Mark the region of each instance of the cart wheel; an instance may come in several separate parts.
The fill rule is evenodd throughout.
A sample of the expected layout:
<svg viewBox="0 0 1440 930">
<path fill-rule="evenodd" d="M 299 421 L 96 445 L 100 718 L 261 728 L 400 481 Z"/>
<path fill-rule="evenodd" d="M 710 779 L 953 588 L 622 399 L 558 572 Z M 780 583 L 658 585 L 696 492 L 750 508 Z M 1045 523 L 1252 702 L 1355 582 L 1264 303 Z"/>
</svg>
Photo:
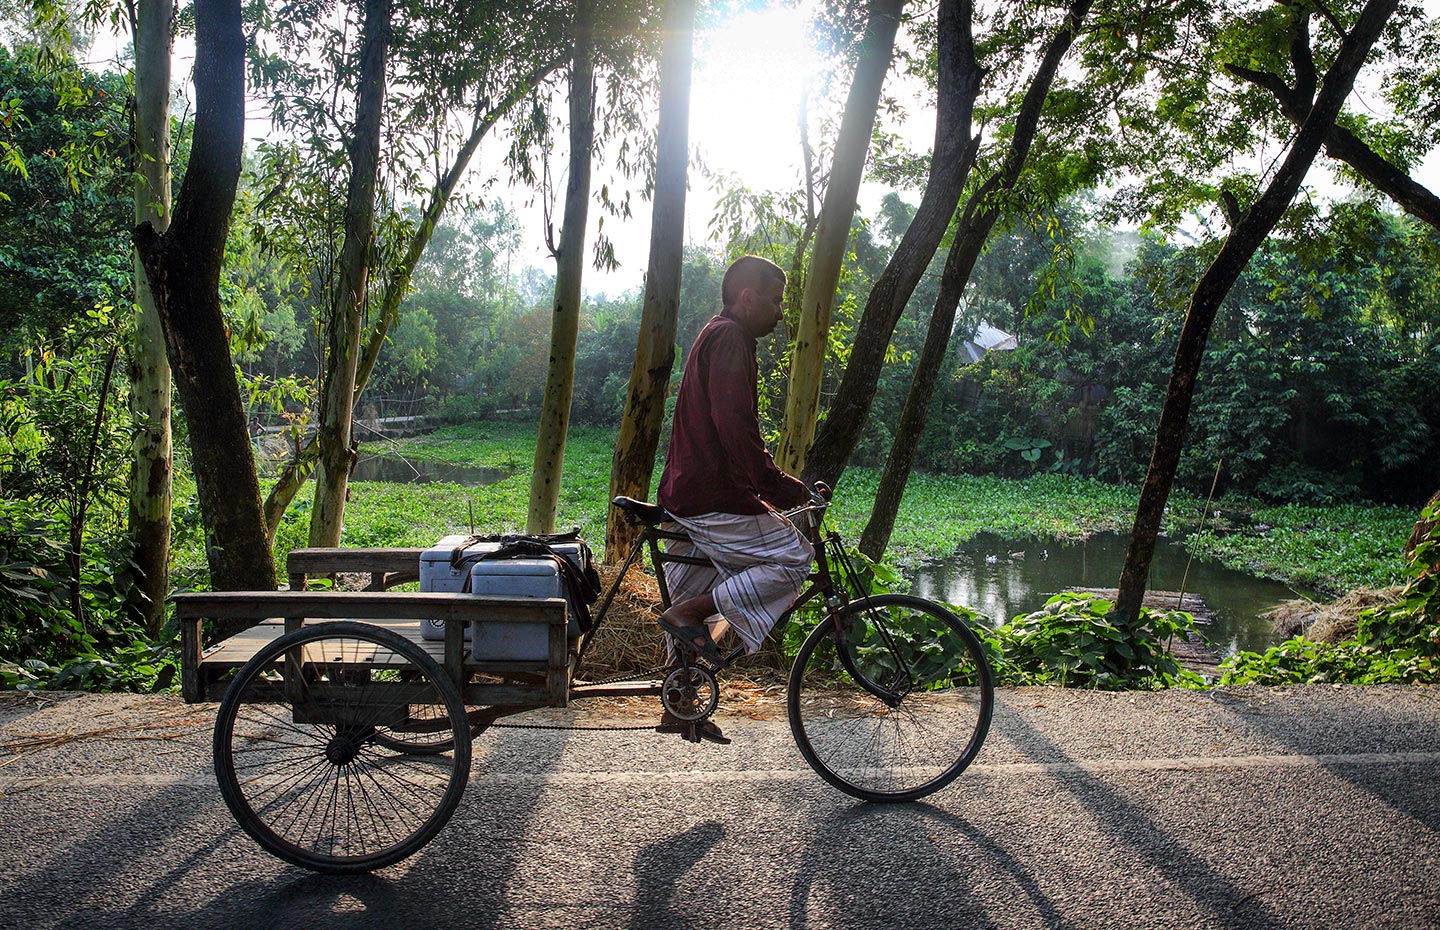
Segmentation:
<svg viewBox="0 0 1440 930">
<path fill-rule="evenodd" d="M 241 827 L 274 856 L 313 870 L 337 873 L 365 872 L 395 863 L 418 851 L 445 825 L 460 801 L 470 770 L 470 731 L 459 691 L 434 660 L 404 637 L 375 625 L 338 620 L 296 630 L 268 644 L 240 669 L 221 703 L 214 733 L 215 768 L 222 795 Z M 423 721 L 423 737 L 433 745 L 446 740 L 450 754 L 419 755 L 385 745 L 418 739 L 417 721 Z"/>
</svg>

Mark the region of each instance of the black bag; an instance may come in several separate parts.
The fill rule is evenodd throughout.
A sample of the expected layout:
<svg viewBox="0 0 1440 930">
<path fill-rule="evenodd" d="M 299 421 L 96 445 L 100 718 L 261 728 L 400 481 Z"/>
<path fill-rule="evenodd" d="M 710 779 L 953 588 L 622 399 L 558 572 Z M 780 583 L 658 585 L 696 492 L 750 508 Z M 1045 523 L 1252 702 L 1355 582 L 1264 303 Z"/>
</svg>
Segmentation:
<svg viewBox="0 0 1440 930">
<path fill-rule="evenodd" d="M 530 535 L 518 534 L 473 535 L 451 553 L 450 565 L 458 570 L 483 560 L 548 558 L 554 560 L 570 605 L 582 632 L 588 632 L 592 624 L 589 608 L 600 596 L 601 584 L 589 546 L 579 537 L 578 528 L 565 533 Z M 470 547 L 482 542 L 499 544 L 499 548 L 486 552 L 468 552 Z M 553 548 L 558 544 L 578 544 L 578 554 L 573 555 Z M 462 591 L 471 591 L 470 574 L 466 572 Z"/>
</svg>

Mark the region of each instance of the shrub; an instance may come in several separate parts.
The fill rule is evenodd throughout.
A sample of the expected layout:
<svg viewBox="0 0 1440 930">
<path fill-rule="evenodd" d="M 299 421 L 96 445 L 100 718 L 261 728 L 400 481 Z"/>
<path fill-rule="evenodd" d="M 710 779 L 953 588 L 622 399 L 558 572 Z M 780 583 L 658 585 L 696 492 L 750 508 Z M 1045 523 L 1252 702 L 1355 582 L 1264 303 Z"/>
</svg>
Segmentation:
<svg viewBox="0 0 1440 930">
<path fill-rule="evenodd" d="M 1240 652 L 1222 665 L 1221 684 L 1256 684 L 1339 683 L 1364 684 L 1401 683 L 1440 683 L 1440 574 L 1440 524 L 1436 525 L 1417 543 L 1408 560 L 1407 572 L 1411 577 L 1397 602 L 1361 611 L 1355 638 L 1333 644 L 1314 642 L 1298 636 L 1260 654 Z M 1440 514 L 1440 504 L 1432 503 L 1422 511 L 1421 521 L 1434 521 Z"/>
<path fill-rule="evenodd" d="M 1185 636 L 1194 626 L 1193 616 L 1186 611 L 1142 609 L 1135 623 L 1124 623 L 1112 614 L 1112 602 L 1079 592 L 1065 592 L 1050 598 L 1042 609 L 984 634 L 993 648 L 998 683 L 1020 685 L 1049 685 L 1116 690 L 1164 688 L 1179 684 L 1200 684 L 1200 676 L 1181 668 L 1168 651 L 1167 643 L 1173 636 Z"/>
</svg>

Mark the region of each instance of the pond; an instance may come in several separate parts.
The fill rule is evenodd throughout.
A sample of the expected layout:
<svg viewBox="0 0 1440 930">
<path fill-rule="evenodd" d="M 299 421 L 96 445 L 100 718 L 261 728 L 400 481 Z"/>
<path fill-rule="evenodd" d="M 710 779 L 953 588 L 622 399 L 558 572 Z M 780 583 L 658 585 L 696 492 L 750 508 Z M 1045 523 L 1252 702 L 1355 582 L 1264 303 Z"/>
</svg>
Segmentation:
<svg viewBox="0 0 1440 930">
<path fill-rule="evenodd" d="M 1112 588 L 1119 582 L 1128 536 L 1109 532 L 1075 542 L 1021 540 L 982 533 L 968 542 L 952 557 L 927 563 L 911 572 L 917 594 L 968 606 L 999 622 L 1039 609 L 1051 595 L 1071 587 Z M 1181 591 L 1197 594 L 1214 613 L 1214 624 L 1200 630 L 1223 658 L 1241 650 L 1261 651 L 1278 641 L 1271 622 L 1259 616 L 1282 601 L 1298 597 L 1315 597 L 1315 593 L 1225 567 L 1217 562 L 1195 558 L 1193 562 L 1179 543 L 1162 537 L 1157 546 L 1148 591 Z"/>
<path fill-rule="evenodd" d="M 503 469 L 407 459 L 383 456 L 362 457 L 357 464 L 351 480 L 403 483 L 449 482 L 471 487 L 485 486 L 497 483 L 511 476 L 514 472 Z"/>
</svg>

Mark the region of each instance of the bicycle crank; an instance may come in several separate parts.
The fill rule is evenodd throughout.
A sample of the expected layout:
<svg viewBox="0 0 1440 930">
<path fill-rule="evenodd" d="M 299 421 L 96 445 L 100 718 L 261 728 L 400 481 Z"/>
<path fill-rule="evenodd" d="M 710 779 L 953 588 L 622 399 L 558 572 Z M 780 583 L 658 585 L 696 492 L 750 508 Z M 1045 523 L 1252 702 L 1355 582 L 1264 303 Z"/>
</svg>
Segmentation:
<svg viewBox="0 0 1440 930">
<path fill-rule="evenodd" d="M 695 722 L 708 718 L 718 708 L 719 688 L 717 680 L 711 671 L 694 664 L 674 669 L 662 681 L 661 698 L 662 705 L 668 713 L 682 721 Z"/>
</svg>

